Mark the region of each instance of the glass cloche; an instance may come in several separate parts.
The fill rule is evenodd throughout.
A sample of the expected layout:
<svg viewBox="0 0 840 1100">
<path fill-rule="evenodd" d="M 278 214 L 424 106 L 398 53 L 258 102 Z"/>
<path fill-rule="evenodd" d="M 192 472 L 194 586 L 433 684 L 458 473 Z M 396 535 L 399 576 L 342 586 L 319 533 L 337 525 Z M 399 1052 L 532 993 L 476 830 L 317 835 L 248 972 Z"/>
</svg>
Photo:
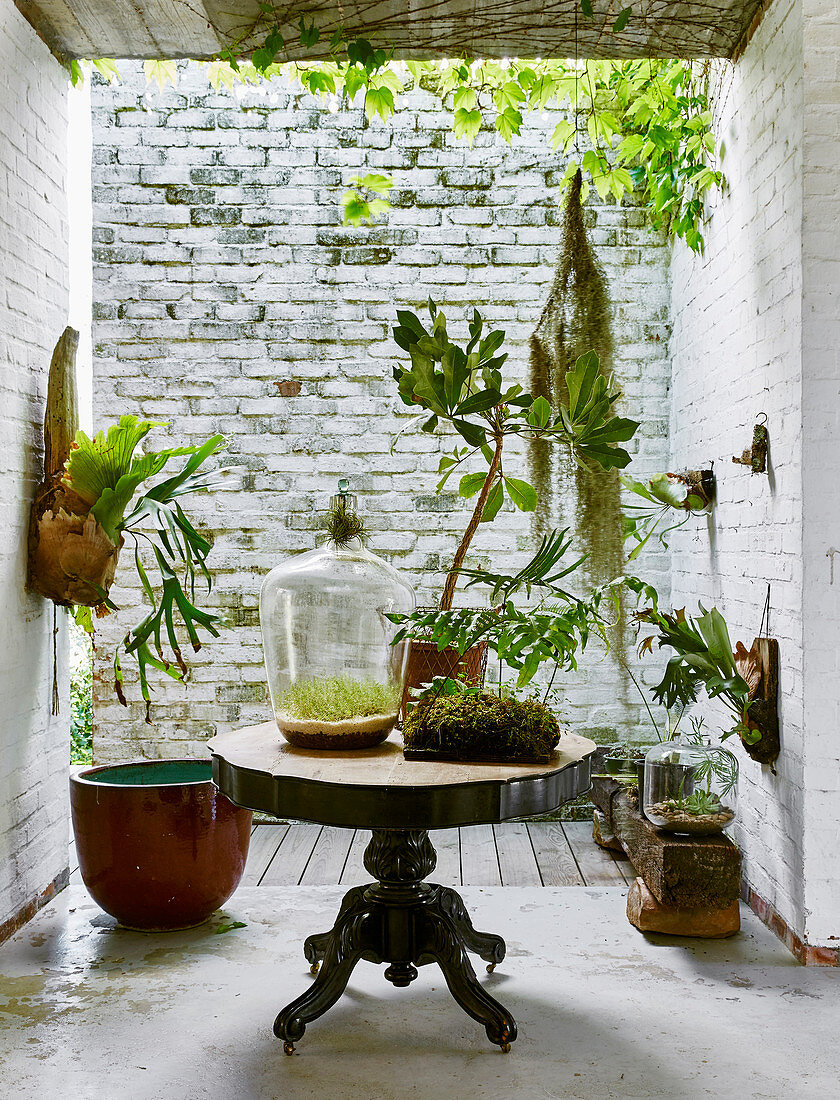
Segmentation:
<svg viewBox="0 0 840 1100">
<path fill-rule="evenodd" d="M 656 745 L 646 753 L 642 804 L 645 816 L 657 827 L 670 832 L 697 835 L 713 834 L 728 828 L 737 818 L 737 787 L 739 768 L 737 759 L 729 750 L 697 739 L 679 738 Z"/>
<path fill-rule="evenodd" d="M 260 593 L 260 619 L 267 676 L 274 714 L 282 735 L 295 746 L 320 749 L 348 749 L 369 747 L 383 742 L 396 723 L 403 691 L 409 643 L 390 644 L 398 628 L 387 617 L 387 613 L 411 613 L 415 602 L 412 588 L 396 569 L 364 547 L 364 527 L 356 513 L 356 502 L 343 478 L 337 495 L 331 498 L 327 542 L 323 547 L 288 558 L 269 572 Z"/>
</svg>

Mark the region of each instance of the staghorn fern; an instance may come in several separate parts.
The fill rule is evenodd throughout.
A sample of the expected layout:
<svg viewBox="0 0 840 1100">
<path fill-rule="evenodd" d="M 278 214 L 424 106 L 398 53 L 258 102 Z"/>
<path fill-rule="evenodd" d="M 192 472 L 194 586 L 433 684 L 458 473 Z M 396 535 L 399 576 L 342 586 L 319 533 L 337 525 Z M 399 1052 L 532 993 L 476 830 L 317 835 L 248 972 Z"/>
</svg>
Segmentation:
<svg viewBox="0 0 840 1100">
<path fill-rule="evenodd" d="M 151 695 L 148 680 L 149 665 L 182 682 L 187 671 L 175 622 L 179 620 L 195 652 L 200 650 L 199 628 L 217 637 L 219 616 L 195 606 L 196 581 L 199 574 L 210 592 L 213 583 L 205 562 L 212 544 L 195 529 L 181 506 L 179 497 L 220 486 L 221 474 L 200 469 L 206 460 L 226 446 L 222 435 L 213 436 L 201 445 L 171 448 L 134 457 L 137 446 L 153 428 L 166 426 L 164 422 L 144 421 L 126 414 L 107 431 L 90 438 L 83 432 L 78 432 L 61 481 L 62 488 L 89 507 L 89 512 L 116 546 L 128 537 L 134 540 L 134 565 L 151 609 L 141 622 L 127 631 L 114 654 L 115 691 L 121 703 L 126 704 L 121 654 L 137 662 L 142 697 L 146 705 L 146 722 L 150 721 Z M 154 483 L 136 497 L 142 484 L 156 478 L 174 457 L 188 458 L 179 472 Z M 93 621 L 90 608 L 76 608 L 75 621 L 93 634 Z M 103 590 L 99 613 L 117 609 Z M 145 544 L 151 549 L 152 563 L 148 568 L 139 550 Z M 164 642 L 168 643 L 172 657 L 165 655 Z"/>
</svg>

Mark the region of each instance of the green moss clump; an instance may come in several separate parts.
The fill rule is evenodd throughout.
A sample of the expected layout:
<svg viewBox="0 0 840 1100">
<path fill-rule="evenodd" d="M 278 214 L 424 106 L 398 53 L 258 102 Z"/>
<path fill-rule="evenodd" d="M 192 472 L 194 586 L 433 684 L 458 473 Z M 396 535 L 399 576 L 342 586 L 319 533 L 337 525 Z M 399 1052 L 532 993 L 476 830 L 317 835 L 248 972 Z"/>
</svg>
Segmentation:
<svg viewBox="0 0 840 1100">
<path fill-rule="evenodd" d="M 276 699 L 276 709 L 296 718 L 326 721 L 337 721 L 379 714 L 396 714 L 399 708 L 400 692 L 392 685 L 379 683 L 371 680 L 359 681 L 347 676 L 332 676 L 296 680 Z"/>
<path fill-rule="evenodd" d="M 533 699 L 522 701 L 486 693 L 442 696 L 411 708 L 404 724 L 403 735 L 406 748 L 456 752 L 466 757 L 471 754 L 517 756 L 525 759 L 549 754 L 559 742 L 560 730 L 556 719 L 549 709 Z"/>
</svg>

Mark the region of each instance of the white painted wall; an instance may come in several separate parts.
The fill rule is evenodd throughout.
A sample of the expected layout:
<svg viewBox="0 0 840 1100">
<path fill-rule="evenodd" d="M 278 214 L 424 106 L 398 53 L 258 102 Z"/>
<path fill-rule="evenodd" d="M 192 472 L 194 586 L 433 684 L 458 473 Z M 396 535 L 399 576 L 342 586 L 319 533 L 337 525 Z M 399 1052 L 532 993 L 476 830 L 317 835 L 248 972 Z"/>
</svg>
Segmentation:
<svg viewBox="0 0 840 1100">
<path fill-rule="evenodd" d="M 9 0 L 0 0 L 0 483 L 4 520 L 0 528 L 0 727 L 0 926 L 15 917 L 67 871 L 67 784 L 69 711 L 63 614 L 59 613 L 56 642 L 62 706 L 60 715 L 51 715 L 53 680 L 53 606 L 24 591 L 27 531 L 31 500 L 41 472 L 42 428 L 47 375 L 52 347 L 66 325 L 68 304 L 68 232 L 65 202 L 65 170 L 67 151 L 67 76 Z"/>
<path fill-rule="evenodd" d="M 803 559 L 804 727 L 807 733 L 804 766 L 804 925 L 807 942 L 836 946 L 840 937 L 840 555 L 836 560 L 833 586 L 826 552 L 840 545 L 840 206 L 840 3 L 836 0 L 804 0 L 804 84 L 802 285 Z"/>
<path fill-rule="evenodd" d="M 840 275 L 836 173 L 840 163 L 837 4 L 804 5 L 797 0 L 775 0 L 739 62 L 723 81 L 718 110 L 730 188 L 717 204 L 706 232 L 706 253 L 701 259 L 675 247 L 672 265 L 672 462 L 677 466 L 714 458 L 718 477 L 718 503 L 706 530 L 681 532 L 673 542 L 673 606 L 712 601 L 723 610 L 735 638 L 749 643 L 757 632 L 768 581 L 771 585 L 771 633 L 780 641 L 782 750 L 775 774 L 742 755 L 741 816 L 736 836 L 744 851 L 746 880 L 808 944 L 829 944 L 840 932 L 840 850 L 838 830 L 840 683 L 838 657 L 840 571 L 835 589 L 828 587 L 827 547 L 840 544 L 840 495 L 837 490 L 840 413 L 837 304 Z M 751 444 L 752 425 L 761 411 L 767 414 L 771 445 L 769 475 L 755 475 L 730 460 Z"/>
</svg>

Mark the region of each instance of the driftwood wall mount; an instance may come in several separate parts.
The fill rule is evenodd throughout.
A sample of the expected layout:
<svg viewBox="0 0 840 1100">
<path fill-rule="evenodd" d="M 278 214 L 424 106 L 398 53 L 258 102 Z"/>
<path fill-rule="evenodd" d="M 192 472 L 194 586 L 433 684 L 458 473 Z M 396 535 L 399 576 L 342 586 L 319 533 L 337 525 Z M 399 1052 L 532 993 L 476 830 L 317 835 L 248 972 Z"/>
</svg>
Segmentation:
<svg viewBox="0 0 840 1100">
<path fill-rule="evenodd" d="M 733 463 L 749 466 L 752 473 L 767 473 L 767 461 L 769 441 L 768 431 L 766 425 L 766 414 L 762 414 L 764 421 L 759 420 L 754 426 L 753 433 L 752 448 L 743 450 L 740 457 L 736 456 L 732 458 Z"/>
<path fill-rule="evenodd" d="M 80 605 L 95 606 L 101 604 L 113 580 L 119 549 L 90 514 L 90 505 L 62 483 L 65 463 L 70 454 L 78 428 L 78 406 L 76 380 L 76 358 L 79 336 L 75 329 L 67 327 L 55 346 L 50 367 L 44 425 L 44 472 L 30 514 L 27 587 L 61 606 Z"/>
<path fill-rule="evenodd" d="M 751 758 L 763 764 L 773 766 L 780 752 L 780 740 L 778 706 L 779 662 L 779 645 L 777 640 L 769 637 L 756 637 L 749 650 L 739 641 L 736 646 L 735 661 L 738 671 L 749 687 L 750 703 L 746 719 L 746 725 L 761 735 L 759 740 L 751 744 L 742 739 L 745 750 Z"/>
</svg>

